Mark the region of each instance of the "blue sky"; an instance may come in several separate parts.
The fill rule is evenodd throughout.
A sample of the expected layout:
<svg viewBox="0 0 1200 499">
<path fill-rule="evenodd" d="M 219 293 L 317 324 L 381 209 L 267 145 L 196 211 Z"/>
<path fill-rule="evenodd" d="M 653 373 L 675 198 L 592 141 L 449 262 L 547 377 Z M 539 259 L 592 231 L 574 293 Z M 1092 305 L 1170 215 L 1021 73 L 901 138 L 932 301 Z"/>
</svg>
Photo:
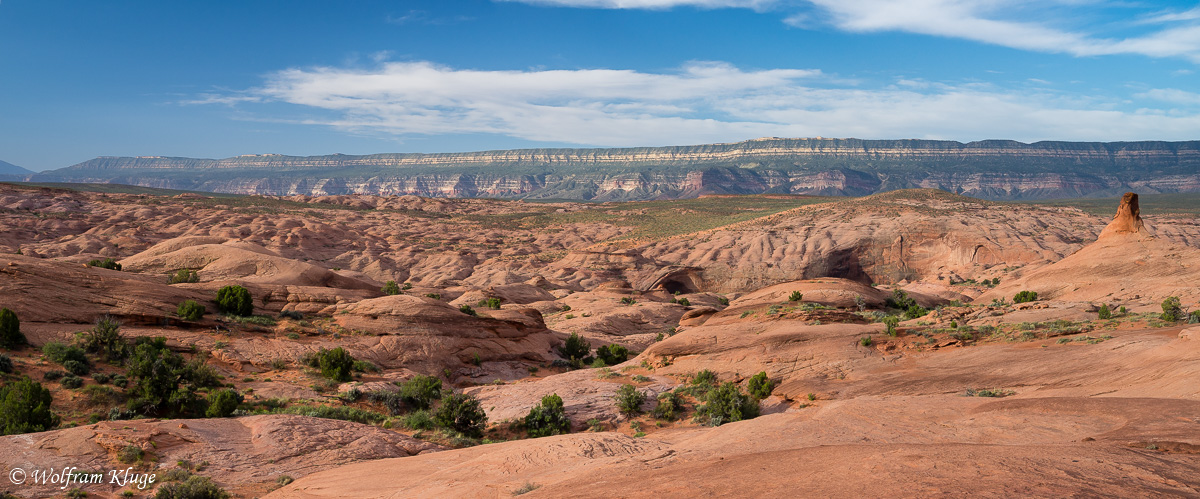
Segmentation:
<svg viewBox="0 0 1200 499">
<path fill-rule="evenodd" d="M 0 0 L 0 159 L 35 170 L 63 167 L 101 155 L 220 157 L 258 153 L 309 154 L 456 151 L 549 146 L 654 146 L 736 141 L 760 136 L 1041 140 L 1200 140 L 1200 7 L 1197 3 L 1066 0 L 577 0 L 212 1 L 208 2 Z"/>
</svg>

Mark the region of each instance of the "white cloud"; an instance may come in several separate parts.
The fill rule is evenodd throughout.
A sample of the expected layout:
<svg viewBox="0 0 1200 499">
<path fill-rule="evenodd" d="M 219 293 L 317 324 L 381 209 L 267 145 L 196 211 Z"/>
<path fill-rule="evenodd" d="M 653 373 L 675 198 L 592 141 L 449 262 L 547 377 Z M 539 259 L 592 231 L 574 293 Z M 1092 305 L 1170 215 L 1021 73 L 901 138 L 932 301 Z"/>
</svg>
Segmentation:
<svg viewBox="0 0 1200 499">
<path fill-rule="evenodd" d="M 1093 18 L 1099 2 L 1095 0 L 1047 0 L 1035 2 L 1028 0 L 497 0 L 551 6 L 623 9 L 665 9 L 681 6 L 709 8 L 746 8 L 789 12 L 783 21 L 795 27 L 808 29 L 823 22 L 849 32 L 879 32 L 894 31 L 961 39 L 1024 50 L 1086 56 L 1129 54 L 1157 57 L 1179 57 L 1200 63 L 1200 7 L 1184 11 L 1155 11 L 1131 22 L 1135 25 L 1170 25 L 1164 28 L 1128 37 L 1108 36 L 1075 26 L 1080 20 Z M 1122 23 L 1098 24 L 1109 29 Z"/>
<path fill-rule="evenodd" d="M 540 5 L 583 8 L 630 9 L 666 9 L 683 6 L 706 8 L 744 8 L 759 9 L 778 4 L 779 0 L 498 0 L 500 1 L 519 2 Z"/>
<path fill-rule="evenodd" d="M 731 141 L 762 136 L 833 136 L 871 138 L 931 138 L 965 140 L 1008 138 L 1019 140 L 1186 140 L 1200 136 L 1200 115 L 1149 106 L 1134 110 L 1122 99 L 1064 95 L 1045 90 L 1031 93 L 1027 87 L 1006 89 L 979 83 L 949 84 L 907 80 L 872 89 L 831 78 L 816 70 L 798 69 L 743 70 L 724 63 L 692 63 L 674 72 L 658 73 L 602 69 L 566 70 L 488 71 L 455 69 L 424 62 L 390 63 L 368 70 L 327 67 L 283 70 L 270 76 L 264 86 L 233 98 L 295 105 L 307 117 L 289 119 L 293 122 L 336 127 L 343 130 L 407 136 L 450 134 L 491 134 L 528 140 L 603 146 L 669 145 Z M 1160 101 L 1168 94 L 1145 93 L 1133 97 Z"/>
<path fill-rule="evenodd" d="M 1146 99 L 1151 99 L 1174 104 L 1187 105 L 1200 105 L 1200 94 L 1177 89 L 1152 89 L 1135 95 L 1135 97 Z"/>
</svg>

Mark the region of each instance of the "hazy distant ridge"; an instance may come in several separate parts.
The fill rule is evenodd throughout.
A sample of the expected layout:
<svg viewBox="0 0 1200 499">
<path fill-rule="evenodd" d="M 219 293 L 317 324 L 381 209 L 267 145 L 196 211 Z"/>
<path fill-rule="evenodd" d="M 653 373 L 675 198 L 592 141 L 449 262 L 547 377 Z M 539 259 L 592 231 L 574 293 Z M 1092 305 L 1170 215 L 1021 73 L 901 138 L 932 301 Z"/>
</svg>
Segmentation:
<svg viewBox="0 0 1200 499">
<path fill-rule="evenodd" d="M 1103 195 L 1134 186 L 1143 192 L 1200 192 L 1200 142 L 1041 142 L 1030 144 L 1001 140 L 970 142 L 919 140 L 793 139 L 770 138 L 723 144 L 686 146 L 592 149 L 532 149 L 430 154 L 415 153 L 313 156 L 251 155 L 220 159 L 157 157 L 103 157 L 35 176 L 40 181 L 115 182 L 166 188 L 281 195 L 353 193 L 467 197 L 471 196 L 596 199 L 641 199 L 694 196 L 709 193 L 762 193 L 863 194 L 906 187 L 935 187 L 966 194 L 994 198 L 1031 198 Z"/>
</svg>

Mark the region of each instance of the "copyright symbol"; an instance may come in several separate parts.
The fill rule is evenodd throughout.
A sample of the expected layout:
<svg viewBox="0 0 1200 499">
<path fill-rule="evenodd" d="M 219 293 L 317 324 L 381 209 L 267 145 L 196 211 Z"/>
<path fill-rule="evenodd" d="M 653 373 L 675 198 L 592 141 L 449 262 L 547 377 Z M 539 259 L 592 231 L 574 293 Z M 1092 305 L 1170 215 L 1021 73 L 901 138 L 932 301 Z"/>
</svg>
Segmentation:
<svg viewBox="0 0 1200 499">
<path fill-rule="evenodd" d="M 9 478 L 12 483 L 16 485 L 21 485 L 25 482 L 26 478 L 26 473 L 23 469 L 19 468 L 13 468 L 9 474 Z"/>
</svg>

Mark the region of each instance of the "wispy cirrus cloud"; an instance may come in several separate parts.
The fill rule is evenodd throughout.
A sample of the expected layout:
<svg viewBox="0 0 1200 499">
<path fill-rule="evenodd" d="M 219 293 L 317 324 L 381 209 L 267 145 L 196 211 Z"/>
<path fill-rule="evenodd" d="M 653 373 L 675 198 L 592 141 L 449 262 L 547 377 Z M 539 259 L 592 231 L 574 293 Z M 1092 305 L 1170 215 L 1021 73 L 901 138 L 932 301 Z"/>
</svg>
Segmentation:
<svg viewBox="0 0 1200 499">
<path fill-rule="evenodd" d="M 952 84 L 903 80 L 871 88 L 810 69 L 745 70 L 720 62 L 695 62 L 670 72 L 655 73 L 608 69 L 489 71 L 450 68 L 427 62 L 389 62 L 370 69 L 327 67 L 289 69 L 269 75 L 262 86 L 235 94 L 241 109 L 266 119 L 402 137 L 448 134 L 490 134 L 527 140 L 602 146 L 630 146 L 721 142 L 763 136 L 831 136 L 873 138 L 931 138 L 969 140 L 988 138 L 1079 140 L 1192 139 L 1200 135 L 1200 114 L 1154 106 L 1167 94 L 1138 94 L 1139 106 L 1128 106 L 1128 97 L 1090 97 L 977 83 Z"/>
<path fill-rule="evenodd" d="M 1090 25 L 1084 20 L 1102 18 L 1100 11 L 1114 8 L 1096 0 L 1048 0 L 1040 2 L 1025 0 L 499 0 L 551 6 L 623 9 L 663 9 L 685 6 L 705 8 L 748 8 L 780 12 L 788 24 L 801 28 L 829 25 L 846 32 L 903 32 L 960 39 L 1030 51 L 1071 54 L 1079 57 L 1128 54 L 1156 57 L 1177 57 L 1200 63 L 1200 7 L 1186 10 L 1153 10 L 1134 4 L 1124 7 L 1124 14 L 1132 22 L 1095 22 Z M 1143 26 L 1138 33 L 1121 36 L 1115 34 L 1116 27 L 1123 24 Z"/>
</svg>

